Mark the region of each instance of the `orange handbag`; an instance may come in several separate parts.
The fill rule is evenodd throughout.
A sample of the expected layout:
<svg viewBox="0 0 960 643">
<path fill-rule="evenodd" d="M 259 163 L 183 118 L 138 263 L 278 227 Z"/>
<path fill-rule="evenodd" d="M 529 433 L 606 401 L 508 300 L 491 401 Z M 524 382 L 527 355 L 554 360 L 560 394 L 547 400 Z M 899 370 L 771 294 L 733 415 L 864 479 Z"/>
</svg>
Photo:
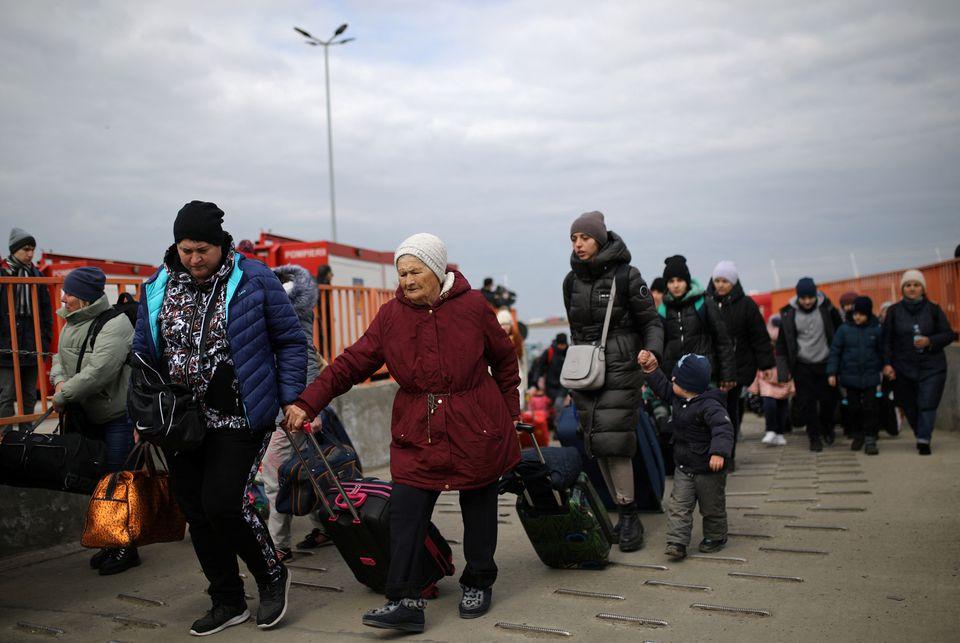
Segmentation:
<svg viewBox="0 0 960 643">
<path fill-rule="evenodd" d="M 116 472 L 103 477 L 99 482 L 90 500 L 87 511 L 81 543 L 85 548 L 116 548 L 147 545 L 152 543 L 180 541 L 184 539 L 186 520 L 172 494 L 167 471 L 156 466 L 156 460 L 163 461 L 156 447 L 145 442 L 140 442 L 131 453 L 127 462 L 139 462 L 142 455 L 143 464 L 140 468 Z"/>
</svg>

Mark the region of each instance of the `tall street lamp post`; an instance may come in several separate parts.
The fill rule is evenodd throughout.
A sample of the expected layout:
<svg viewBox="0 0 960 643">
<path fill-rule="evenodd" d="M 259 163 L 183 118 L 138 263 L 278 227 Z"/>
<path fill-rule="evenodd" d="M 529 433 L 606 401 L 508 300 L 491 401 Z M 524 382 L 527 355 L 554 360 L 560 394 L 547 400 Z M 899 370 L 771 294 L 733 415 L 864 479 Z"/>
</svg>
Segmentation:
<svg viewBox="0 0 960 643">
<path fill-rule="evenodd" d="M 294 27 L 294 30 L 306 39 L 306 44 L 312 46 L 322 46 L 324 51 L 327 126 L 328 142 L 329 177 L 332 241 L 337 242 L 334 169 L 332 134 L 332 127 L 329 62 L 329 46 L 334 45 L 343 45 L 356 39 L 351 37 L 341 38 L 342 34 L 348 29 L 347 23 L 338 27 L 330 38 L 326 41 L 318 39 L 299 27 Z"/>
</svg>

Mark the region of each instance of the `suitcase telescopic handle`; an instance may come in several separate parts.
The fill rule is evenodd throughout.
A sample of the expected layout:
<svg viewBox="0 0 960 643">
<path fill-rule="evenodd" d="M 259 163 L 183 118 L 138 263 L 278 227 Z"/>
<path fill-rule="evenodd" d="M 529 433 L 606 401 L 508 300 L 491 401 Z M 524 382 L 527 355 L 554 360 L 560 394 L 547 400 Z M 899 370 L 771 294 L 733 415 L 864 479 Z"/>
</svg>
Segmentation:
<svg viewBox="0 0 960 643">
<path fill-rule="evenodd" d="M 534 426 L 530 424 L 521 422 L 516 425 L 516 430 L 519 432 L 524 432 L 530 435 L 532 443 L 535 449 L 541 464 L 546 466 L 546 462 L 539 445 L 534 434 Z M 558 490 L 552 489 L 554 497 L 559 507 L 563 507 L 563 500 Z M 533 505 L 528 493 L 525 491 L 529 504 Z"/>
<path fill-rule="evenodd" d="M 307 473 L 311 483 L 315 491 L 319 497 L 325 509 L 333 519 L 336 515 L 325 494 L 321 489 L 312 474 L 310 466 L 298 447 L 291 433 L 286 427 L 281 425 L 281 426 L 290 444 Z"/>
<path fill-rule="evenodd" d="M 302 430 L 313 444 L 324 466 L 327 470 L 334 484 L 346 503 L 354 520 L 355 523 L 360 523 L 360 518 L 356 508 L 353 502 L 342 485 L 336 473 L 328 462 L 322 449 L 313 433 L 313 429 L 309 422 L 305 422 Z"/>
</svg>

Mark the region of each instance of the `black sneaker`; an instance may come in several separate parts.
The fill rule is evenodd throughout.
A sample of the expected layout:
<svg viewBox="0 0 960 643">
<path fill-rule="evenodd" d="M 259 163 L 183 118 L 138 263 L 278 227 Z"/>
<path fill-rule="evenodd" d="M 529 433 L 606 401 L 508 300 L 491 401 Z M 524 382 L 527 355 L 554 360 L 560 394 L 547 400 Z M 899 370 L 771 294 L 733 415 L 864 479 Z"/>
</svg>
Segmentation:
<svg viewBox="0 0 960 643">
<path fill-rule="evenodd" d="M 461 588 L 463 593 L 459 606 L 459 614 L 461 618 L 470 619 L 480 617 L 489 611 L 492 601 L 492 588 L 483 589 L 470 587 L 461 584 Z"/>
<path fill-rule="evenodd" d="M 917 443 L 917 448 L 919 455 L 931 455 L 931 448 L 929 444 L 923 443 Z"/>
<path fill-rule="evenodd" d="M 289 548 L 281 548 L 276 548 L 277 559 L 282 563 L 288 562 L 293 559 L 293 551 Z"/>
<path fill-rule="evenodd" d="M 99 568 L 99 574 L 103 576 L 118 574 L 123 572 L 133 567 L 139 566 L 141 562 L 137 549 L 134 547 L 115 549 L 111 550 L 112 555 L 106 558 L 101 564 Z"/>
<path fill-rule="evenodd" d="M 875 439 L 868 439 L 865 444 L 865 451 L 866 455 L 878 455 L 879 453 L 877 443 Z"/>
<path fill-rule="evenodd" d="M 278 579 L 267 585 L 259 587 L 260 601 L 257 613 L 257 627 L 261 629 L 269 629 L 277 625 L 284 616 L 287 609 L 291 577 L 290 573 L 286 567 L 281 564 L 281 574 Z"/>
<path fill-rule="evenodd" d="M 389 601 L 382 607 L 371 610 L 365 613 L 362 619 L 363 625 L 384 629 L 389 629 L 412 633 L 419 633 L 424 631 L 424 609 L 427 603 L 422 599 L 403 599 L 398 601 Z"/>
<path fill-rule="evenodd" d="M 620 514 L 621 531 L 618 536 L 619 550 L 626 553 L 636 551 L 642 548 L 644 544 L 644 528 L 634 503 L 627 507 L 621 507 Z"/>
<path fill-rule="evenodd" d="M 295 546 L 299 549 L 312 549 L 332 545 L 333 542 L 328 535 L 318 528 L 314 528 L 303 540 Z"/>
<path fill-rule="evenodd" d="M 704 538 L 699 545 L 699 551 L 703 553 L 714 553 L 723 549 L 727 542 L 727 538 L 719 539 L 714 539 Z"/>
<path fill-rule="evenodd" d="M 664 553 L 667 556 L 672 560 L 677 561 L 683 560 L 687 555 L 687 550 L 685 545 L 674 543 L 668 543 Z"/>
<path fill-rule="evenodd" d="M 90 558 L 89 563 L 91 568 L 95 569 L 99 569 L 106 560 L 113 555 L 114 549 L 110 548 L 102 548 Z"/>
<path fill-rule="evenodd" d="M 823 452 L 823 443 L 819 440 L 810 440 L 809 450 L 812 452 Z"/>
<path fill-rule="evenodd" d="M 241 600 L 238 604 L 231 605 L 220 603 L 214 603 L 213 608 L 202 617 L 194 622 L 190 630 L 190 634 L 196 636 L 205 636 L 214 634 L 232 626 L 242 624 L 251 617 L 245 601 Z"/>
<path fill-rule="evenodd" d="M 832 430 L 823 433 L 823 440 L 827 446 L 832 446 L 835 442 L 835 432 Z"/>
<path fill-rule="evenodd" d="M 851 443 L 850 449 L 853 451 L 859 451 L 864 445 L 865 441 L 863 437 L 856 436 Z"/>
</svg>

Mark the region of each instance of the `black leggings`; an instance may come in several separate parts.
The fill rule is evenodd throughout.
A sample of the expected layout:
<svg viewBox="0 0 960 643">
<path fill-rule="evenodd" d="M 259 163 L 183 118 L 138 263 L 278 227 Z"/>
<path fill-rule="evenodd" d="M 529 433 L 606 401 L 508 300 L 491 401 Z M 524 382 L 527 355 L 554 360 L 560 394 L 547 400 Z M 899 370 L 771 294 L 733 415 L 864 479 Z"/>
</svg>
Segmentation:
<svg viewBox="0 0 960 643">
<path fill-rule="evenodd" d="M 424 549 L 423 545 L 439 491 L 425 490 L 394 482 L 391 498 L 390 516 L 391 556 L 385 593 L 388 600 L 413 599 L 419 598 L 425 581 L 419 577 Z M 460 491 L 460 503 L 464 527 L 463 546 L 466 563 L 460 582 L 469 587 L 485 589 L 494 585 L 498 571 L 494 558 L 497 542 L 497 482 L 478 489 Z"/>
<path fill-rule="evenodd" d="M 209 593 L 214 602 L 236 604 L 244 599 L 244 585 L 239 573 L 238 556 L 242 559 L 260 586 L 278 579 L 282 571 L 268 529 L 247 497 L 246 491 L 256 473 L 269 441 L 269 434 L 241 429 L 209 431 L 199 449 L 174 453 L 166 452 L 173 492 L 188 521 L 192 542 L 201 567 L 209 582 Z"/>
</svg>

